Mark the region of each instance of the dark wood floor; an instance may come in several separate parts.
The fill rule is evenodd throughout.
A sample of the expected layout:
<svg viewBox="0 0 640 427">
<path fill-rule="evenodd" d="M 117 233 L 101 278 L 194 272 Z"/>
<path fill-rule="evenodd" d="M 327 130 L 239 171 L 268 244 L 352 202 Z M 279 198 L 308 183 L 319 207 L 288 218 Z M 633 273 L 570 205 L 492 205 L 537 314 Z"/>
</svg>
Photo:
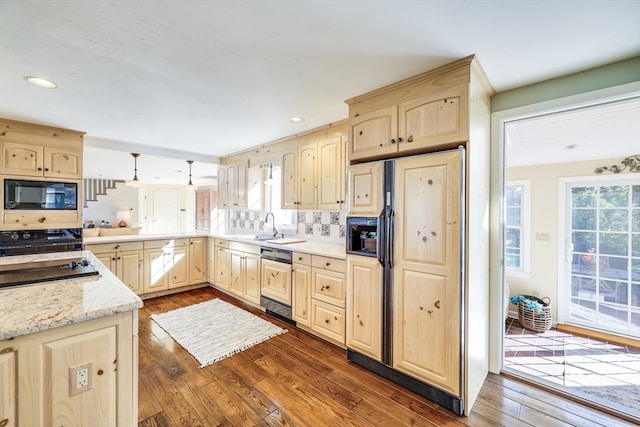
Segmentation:
<svg viewBox="0 0 640 427">
<path fill-rule="evenodd" d="M 346 426 L 608 426 L 627 426 L 632 424 L 508 378 L 490 374 L 469 417 L 461 417 L 346 360 L 345 351 L 251 308 L 212 288 L 202 289 L 146 300 L 140 312 L 139 393 L 139 427 L 174 426 Z M 286 328 L 288 332 L 200 370 L 197 361 L 148 318 L 152 315 L 211 299 L 219 298 L 237 305 Z"/>
</svg>

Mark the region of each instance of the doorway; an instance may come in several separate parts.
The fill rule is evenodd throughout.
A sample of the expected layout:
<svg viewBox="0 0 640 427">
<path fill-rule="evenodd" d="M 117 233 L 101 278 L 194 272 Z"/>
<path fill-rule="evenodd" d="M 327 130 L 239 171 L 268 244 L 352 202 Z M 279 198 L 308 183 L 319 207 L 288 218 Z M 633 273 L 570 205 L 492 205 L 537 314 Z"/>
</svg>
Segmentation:
<svg viewBox="0 0 640 427">
<path fill-rule="evenodd" d="M 565 321 L 564 312 L 572 313 L 572 276 L 570 266 L 575 255 L 565 247 L 571 248 L 571 239 L 565 239 L 565 233 L 571 237 L 572 216 L 565 217 L 565 199 L 560 197 L 562 179 L 573 178 L 582 180 L 598 175 L 593 171 L 613 159 L 617 161 L 637 153 L 637 139 L 633 140 L 632 150 L 616 152 L 621 139 L 603 139 L 609 129 L 606 124 L 599 128 L 600 119 L 607 116 L 607 111 L 632 107 L 633 121 L 637 122 L 639 100 L 638 85 L 632 85 L 632 90 L 620 88 L 530 106 L 493 114 L 493 131 L 498 137 L 499 154 L 494 150 L 492 160 L 504 165 L 501 171 L 493 176 L 493 189 L 500 188 L 501 198 L 492 202 L 498 222 L 496 226 L 499 244 L 494 246 L 494 257 L 499 258 L 501 267 L 495 276 L 500 290 L 504 289 L 507 282 L 511 288 L 510 295 L 523 294 L 548 298 L 552 301 L 554 324 L 551 332 L 555 333 L 556 321 Z M 498 365 L 498 372 L 503 371 L 548 386 L 543 373 L 515 367 L 512 351 L 518 351 L 532 363 L 545 363 L 536 356 L 547 357 L 546 368 L 551 369 L 548 376 L 558 378 L 558 369 L 564 374 L 573 370 L 566 356 L 564 345 L 575 346 L 582 337 L 544 334 L 528 331 L 520 326 L 517 317 L 517 306 L 510 305 L 510 319 L 500 316 L 493 325 L 506 333 L 510 327 L 521 335 L 514 345 L 514 338 L 504 333 L 497 340 L 500 348 L 499 361 L 491 360 L 492 366 Z M 633 325 L 634 314 L 639 308 L 633 305 L 634 282 L 630 278 L 626 284 L 615 284 L 616 291 L 622 294 L 626 288 L 626 300 L 621 297 L 616 302 L 601 306 L 603 312 L 614 308 L 617 316 L 626 309 L 627 317 Z M 600 151 L 583 157 L 589 143 L 599 144 L 590 137 L 595 135 L 600 139 Z M 604 361 L 587 381 L 596 381 L 597 375 L 617 364 Z M 634 355 L 629 361 L 630 366 L 639 365 L 634 376 L 640 372 L 640 358 L 633 347 L 626 350 Z M 551 130 L 536 133 L 534 138 L 526 138 L 546 122 Z M 523 211 L 525 190 L 530 191 L 531 201 L 529 208 Z M 626 257 L 630 269 L 640 256 L 632 253 Z M 582 129 L 591 130 L 591 134 L 574 137 L 571 132 Z M 575 290 L 573 300 L 576 305 L 581 294 L 587 300 L 587 293 Z M 508 305 L 508 299 L 502 291 L 498 293 L 503 297 L 500 306 Z M 585 398 L 564 385 L 564 392 Z M 588 347 L 600 345 L 586 337 Z M 591 291 L 590 298 L 602 298 L 599 293 Z M 539 158 L 539 163 L 517 163 Z M 626 256 L 616 253 L 617 262 Z M 511 149 L 520 149 L 512 158 Z M 550 132 L 555 133 L 548 139 L 543 137 Z M 610 348 L 610 343 L 600 341 L 605 347 Z M 625 116 L 613 113 L 612 117 L 620 118 Z M 633 212 L 633 202 L 626 209 Z M 591 278 L 599 280 L 600 276 L 594 274 Z M 531 223 L 526 225 L 527 214 Z M 516 216 L 515 208 L 520 209 Z"/>
</svg>

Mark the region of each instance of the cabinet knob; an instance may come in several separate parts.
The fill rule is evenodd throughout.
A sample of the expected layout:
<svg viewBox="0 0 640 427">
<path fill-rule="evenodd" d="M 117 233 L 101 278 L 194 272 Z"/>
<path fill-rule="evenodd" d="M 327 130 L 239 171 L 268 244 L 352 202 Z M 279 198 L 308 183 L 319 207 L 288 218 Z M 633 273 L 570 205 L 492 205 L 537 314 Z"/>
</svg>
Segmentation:
<svg viewBox="0 0 640 427">
<path fill-rule="evenodd" d="M 414 138 L 413 139 L 413 135 L 410 135 L 407 140 L 409 142 L 413 142 Z"/>
<path fill-rule="evenodd" d="M 49 168 L 46 168 L 43 170 L 48 171 L 49 171 Z"/>
<path fill-rule="evenodd" d="M 326 262 L 326 264 L 325 264 L 327 267 L 330 266 L 330 262 Z"/>
<path fill-rule="evenodd" d="M 42 171 L 43 169 L 40 167 L 37 168 L 38 171 Z"/>
<path fill-rule="evenodd" d="M 326 323 L 328 324 L 330 321 L 329 319 L 326 319 L 325 322 Z"/>
<path fill-rule="evenodd" d="M 9 421 L 9 419 L 5 418 L 0 421 L 0 427 L 4 427 L 8 425 Z"/>
<path fill-rule="evenodd" d="M 42 218 L 38 219 L 38 222 L 43 223 L 46 221 L 46 217 L 40 217 Z"/>
<path fill-rule="evenodd" d="M 402 137 L 398 137 L 398 143 L 402 142 L 403 140 L 403 138 Z"/>
<path fill-rule="evenodd" d="M 395 144 L 396 142 L 396 140 L 395 139 L 391 139 L 391 144 Z"/>
</svg>

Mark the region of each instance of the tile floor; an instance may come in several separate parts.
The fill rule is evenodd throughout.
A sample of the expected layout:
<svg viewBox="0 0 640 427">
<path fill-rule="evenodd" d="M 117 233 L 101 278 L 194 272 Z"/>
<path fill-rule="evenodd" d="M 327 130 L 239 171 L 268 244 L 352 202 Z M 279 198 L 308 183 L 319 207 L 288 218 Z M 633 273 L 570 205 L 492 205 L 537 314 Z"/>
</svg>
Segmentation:
<svg viewBox="0 0 640 427">
<path fill-rule="evenodd" d="M 551 385 L 560 386 L 563 390 L 571 392 L 572 388 L 606 386 L 616 390 L 625 385 L 621 390 L 629 389 L 634 393 L 640 390 L 640 349 L 601 341 L 558 331 L 553 328 L 547 331 L 540 333 L 524 329 L 517 319 L 507 318 L 505 326 L 505 340 L 504 369 L 513 373 L 536 378 Z"/>
</svg>

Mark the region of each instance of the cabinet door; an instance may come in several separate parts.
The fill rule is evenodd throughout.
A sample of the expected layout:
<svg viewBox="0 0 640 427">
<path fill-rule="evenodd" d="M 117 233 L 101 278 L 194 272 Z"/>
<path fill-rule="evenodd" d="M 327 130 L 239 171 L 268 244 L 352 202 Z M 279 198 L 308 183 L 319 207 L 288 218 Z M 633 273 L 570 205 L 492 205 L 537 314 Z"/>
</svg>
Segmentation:
<svg viewBox="0 0 640 427">
<path fill-rule="evenodd" d="M 205 238 L 191 238 L 189 241 L 189 284 L 198 284 L 206 281 L 206 251 Z"/>
<path fill-rule="evenodd" d="M 340 209 L 345 202 L 344 198 L 345 166 L 346 159 L 343 158 L 344 144 L 341 136 L 337 136 L 324 140 L 318 143 L 318 209 L 328 210 L 335 209 Z"/>
<path fill-rule="evenodd" d="M 118 278 L 130 288 L 134 292 L 137 294 L 143 293 L 143 251 L 124 251 L 116 254 L 117 274 Z"/>
<path fill-rule="evenodd" d="M 312 330 L 343 347 L 345 343 L 345 312 L 344 308 L 340 308 L 322 301 L 312 299 Z"/>
<path fill-rule="evenodd" d="M 383 162 L 373 162 L 349 166 L 348 178 L 349 186 L 348 215 L 353 216 L 379 216 L 383 208 L 382 202 L 383 181 L 382 180 Z"/>
<path fill-rule="evenodd" d="M 44 343 L 42 347 L 43 351 L 43 390 L 44 402 L 51 402 L 43 407 L 44 425 L 51 426 L 74 425 L 81 426 L 112 427 L 116 426 L 117 378 L 116 326 L 112 326 Z M 88 370 L 88 385 L 85 391 L 74 393 L 74 370 L 77 366 Z"/>
<path fill-rule="evenodd" d="M 281 169 L 282 182 L 281 205 L 282 209 L 297 209 L 298 195 L 297 197 L 296 160 L 297 154 L 294 152 L 283 153 Z"/>
<path fill-rule="evenodd" d="M 215 284 L 216 280 L 216 253 L 217 249 L 215 245 L 215 238 L 207 238 L 207 281 L 212 284 Z"/>
<path fill-rule="evenodd" d="M 263 259 L 261 265 L 261 294 L 272 299 L 287 305 L 291 306 L 291 265 L 266 259 Z"/>
<path fill-rule="evenodd" d="M 380 157 L 387 154 L 396 152 L 398 150 L 397 137 L 398 128 L 397 105 L 393 105 L 376 111 L 365 113 L 354 113 L 350 119 L 351 136 L 349 147 L 349 161 Z"/>
<path fill-rule="evenodd" d="M 247 209 L 258 210 L 262 210 L 264 207 L 264 187 L 265 178 L 269 173 L 269 167 L 255 166 L 247 169 Z"/>
<path fill-rule="evenodd" d="M 460 200 L 461 158 L 459 151 L 442 154 L 402 158 L 396 162 L 395 175 L 396 188 L 395 243 L 395 257 L 393 301 L 394 324 L 393 345 L 393 364 L 394 368 L 434 385 L 456 396 L 460 396 L 461 301 L 460 264 L 461 255 Z"/>
<path fill-rule="evenodd" d="M 317 150 L 317 143 L 311 143 L 298 148 L 298 167 L 297 171 L 298 195 L 298 209 L 308 210 L 317 208 L 317 164 L 316 160 Z"/>
<path fill-rule="evenodd" d="M 145 293 L 168 289 L 169 283 L 169 272 L 166 267 L 168 254 L 161 248 L 157 249 L 144 250 L 144 284 L 143 289 Z"/>
<path fill-rule="evenodd" d="M 312 268 L 312 298 L 318 299 L 343 308 L 345 307 L 345 276 L 344 272 L 338 272 L 316 268 Z"/>
<path fill-rule="evenodd" d="M 106 253 L 94 253 L 94 256 L 106 266 L 112 273 L 117 275 L 118 270 L 117 267 L 117 260 L 115 252 L 110 252 Z M 88 246 L 84 246 L 86 250 L 92 250 Z"/>
<path fill-rule="evenodd" d="M 255 254 L 248 253 L 244 253 L 244 298 L 256 304 L 260 304 L 260 256 Z"/>
<path fill-rule="evenodd" d="M 44 175 L 48 177 L 82 179 L 83 175 L 82 164 L 82 151 L 67 149 L 56 147 L 44 147 Z"/>
<path fill-rule="evenodd" d="M 247 208 L 247 164 L 244 162 L 235 166 L 236 172 L 236 179 L 235 183 L 236 187 L 235 191 L 236 193 L 236 205 L 233 207 L 245 209 Z"/>
<path fill-rule="evenodd" d="M 42 176 L 44 167 L 43 152 L 43 146 L 36 145 L 4 141 L 2 144 L 2 162 L 0 165 L 0 172 L 9 175 Z"/>
<path fill-rule="evenodd" d="M 1 425 L 8 427 L 17 427 L 17 403 L 16 399 L 17 393 L 17 361 L 16 352 L 10 348 L 0 350 L 0 420 L 5 423 Z"/>
<path fill-rule="evenodd" d="M 233 250 L 229 250 L 229 268 L 230 284 L 229 291 L 233 293 L 241 298 L 244 296 L 244 256 L 243 252 Z"/>
<path fill-rule="evenodd" d="M 188 244 L 184 246 L 174 247 L 167 255 L 170 261 L 168 265 L 169 270 L 168 274 L 169 278 L 169 289 L 190 285 L 189 278 L 190 263 L 189 258 L 189 249 Z"/>
<path fill-rule="evenodd" d="M 216 273 L 216 279 L 213 283 L 225 289 L 228 289 L 230 285 L 229 249 L 221 247 L 216 247 L 215 257 Z"/>
<path fill-rule="evenodd" d="M 311 268 L 307 265 L 293 263 L 292 282 L 292 314 L 293 320 L 300 324 L 310 327 L 311 325 Z"/>
<path fill-rule="evenodd" d="M 434 93 L 403 103 L 399 104 L 399 134 L 403 139 L 399 146 L 400 151 L 420 150 L 425 148 L 464 142 L 469 139 L 468 130 L 468 103 L 464 84 L 442 92 Z"/>
<path fill-rule="evenodd" d="M 218 206 L 225 209 L 230 207 L 228 204 L 229 195 L 229 191 L 227 177 L 227 167 L 222 165 L 218 166 L 217 176 Z"/>
<path fill-rule="evenodd" d="M 209 230 L 210 226 L 210 213 L 211 209 L 210 202 L 210 191 L 206 190 L 201 191 L 196 191 L 196 230 Z"/>
<path fill-rule="evenodd" d="M 346 327 L 346 343 L 348 347 L 379 361 L 382 359 L 382 267 L 376 258 L 356 256 L 347 256 L 347 263 L 348 276 L 347 280 Z"/>
<path fill-rule="evenodd" d="M 40 229 L 44 226 L 47 228 L 59 228 L 82 227 L 82 217 L 79 211 L 22 211 L 18 212 L 5 210 L 3 221 L 6 226 L 12 230 L 20 230 L 37 228 Z"/>
</svg>

